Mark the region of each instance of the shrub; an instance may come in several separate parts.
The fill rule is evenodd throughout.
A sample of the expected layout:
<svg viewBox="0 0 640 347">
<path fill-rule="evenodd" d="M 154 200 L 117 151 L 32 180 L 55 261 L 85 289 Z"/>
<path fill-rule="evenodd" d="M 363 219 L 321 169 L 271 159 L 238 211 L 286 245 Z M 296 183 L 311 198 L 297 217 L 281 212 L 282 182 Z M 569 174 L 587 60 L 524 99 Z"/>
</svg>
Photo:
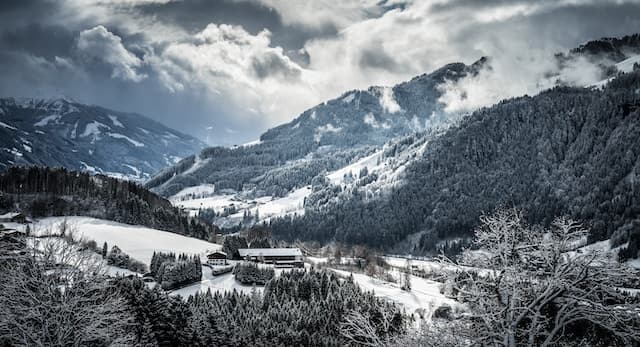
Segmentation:
<svg viewBox="0 0 640 347">
<path fill-rule="evenodd" d="M 273 268 L 261 268 L 256 265 L 251 263 L 245 263 L 236 265 L 233 272 L 235 276 L 236 280 L 243 284 L 247 285 L 252 284 L 260 285 L 264 285 L 275 276 L 275 272 Z"/>
</svg>

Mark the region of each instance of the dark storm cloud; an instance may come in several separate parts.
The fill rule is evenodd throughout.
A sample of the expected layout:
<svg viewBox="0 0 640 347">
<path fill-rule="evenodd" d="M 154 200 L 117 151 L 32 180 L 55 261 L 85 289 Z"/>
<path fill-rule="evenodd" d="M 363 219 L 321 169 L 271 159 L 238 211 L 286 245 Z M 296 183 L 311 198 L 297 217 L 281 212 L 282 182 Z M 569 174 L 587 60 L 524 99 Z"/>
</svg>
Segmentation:
<svg viewBox="0 0 640 347">
<path fill-rule="evenodd" d="M 68 55 L 72 49 L 76 38 L 76 34 L 61 25 L 54 25 L 46 26 L 36 23 L 30 23 L 23 27 L 11 28 L 0 34 L 0 46 L 3 50 L 12 51 L 20 51 L 27 52 L 50 59 L 56 56 L 61 56 Z"/>
<path fill-rule="evenodd" d="M 289 79 L 297 79 L 300 75 L 300 70 L 290 64 L 279 56 L 273 53 L 269 53 L 253 59 L 252 66 L 257 77 L 261 79 L 267 78 L 271 76 L 280 76 Z"/>
<path fill-rule="evenodd" d="M 368 47 L 363 48 L 361 54 L 359 62 L 360 66 L 366 69 L 367 68 L 380 69 L 390 71 L 402 71 L 403 69 L 402 65 L 397 62 L 391 55 L 387 53 L 383 46 L 381 42 L 375 42 L 374 44 Z"/>
</svg>

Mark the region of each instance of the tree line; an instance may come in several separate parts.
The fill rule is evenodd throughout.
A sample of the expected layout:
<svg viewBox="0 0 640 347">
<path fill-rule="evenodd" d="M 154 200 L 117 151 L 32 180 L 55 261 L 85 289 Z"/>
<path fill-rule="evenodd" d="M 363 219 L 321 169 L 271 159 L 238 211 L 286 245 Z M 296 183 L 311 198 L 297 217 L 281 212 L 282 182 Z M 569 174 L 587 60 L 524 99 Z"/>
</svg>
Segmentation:
<svg viewBox="0 0 640 347">
<path fill-rule="evenodd" d="M 435 253 L 441 241 L 462 238 L 469 239 L 482 213 L 502 207 L 517 207 L 522 209 L 528 222 L 547 226 L 560 214 L 590 224 L 589 241 L 609 239 L 614 247 L 629 242 L 629 257 L 636 258 L 640 223 L 640 183 L 637 163 L 640 158 L 640 97 L 636 92 L 640 87 L 640 71 L 616 77 L 602 90 L 586 88 L 557 87 L 533 96 L 525 96 L 503 101 L 494 106 L 476 111 L 456 126 L 430 141 L 423 154 L 407 166 L 402 183 L 372 200 L 365 194 L 366 186 L 337 192 L 332 198 L 316 198 L 316 194 L 323 194 L 332 187 L 317 190 L 307 199 L 305 215 L 289 216 L 272 220 L 271 225 L 275 237 L 287 240 L 315 240 L 323 242 L 333 241 L 387 248 L 400 244 L 409 235 L 416 235 L 416 241 L 404 249 L 416 253 Z"/>
<path fill-rule="evenodd" d="M 78 215 L 107 219 L 128 224 L 136 224 L 208 240 L 213 237 L 217 228 L 212 225 L 190 217 L 180 209 L 171 205 L 169 201 L 133 182 L 117 179 L 102 175 L 92 175 L 88 173 L 72 171 L 62 168 L 36 167 L 12 167 L 0 173 L 0 210 L 7 211 L 17 209 L 34 217 Z"/>
</svg>

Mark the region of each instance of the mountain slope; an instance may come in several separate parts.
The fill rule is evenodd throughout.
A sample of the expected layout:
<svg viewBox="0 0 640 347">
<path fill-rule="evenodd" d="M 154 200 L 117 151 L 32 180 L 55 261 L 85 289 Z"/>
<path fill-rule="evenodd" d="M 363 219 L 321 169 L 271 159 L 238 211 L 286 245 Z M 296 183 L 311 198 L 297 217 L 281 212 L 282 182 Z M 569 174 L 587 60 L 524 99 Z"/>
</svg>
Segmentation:
<svg viewBox="0 0 640 347">
<path fill-rule="evenodd" d="M 477 74 L 488 61 L 484 58 L 469 66 L 460 63 L 449 64 L 429 74 L 425 74 L 391 88 L 375 87 L 360 91 L 350 91 L 337 98 L 318 105 L 304 112 L 294 120 L 265 132 L 257 143 L 231 148 L 216 147 L 204 149 L 199 155 L 187 158 L 176 165 L 163 171 L 148 181 L 146 186 L 165 196 L 173 195 L 186 188 L 203 184 L 214 184 L 218 190 L 231 189 L 237 191 L 254 190 L 254 196 L 269 195 L 281 196 L 295 188 L 310 184 L 311 179 L 325 170 L 332 170 L 342 167 L 395 137 L 427 129 L 440 124 L 448 124 L 451 120 L 441 116 L 444 105 L 438 101 L 441 95 L 440 86 L 447 81 L 454 81 L 472 74 Z"/>
<path fill-rule="evenodd" d="M 531 223 L 547 224 L 557 215 L 566 214 L 589 225 L 591 229 L 590 240 L 611 239 L 615 246 L 640 237 L 637 231 L 640 224 L 640 190 L 637 177 L 640 173 L 640 70 L 619 76 L 601 90 L 585 88 L 553 88 L 534 97 L 527 96 L 504 101 L 492 107 L 477 111 L 440 136 L 432 138 L 421 155 L 406 166 L 403 183 L 391 191 L 372 196 L 366 183 L 348 188 L 332 199 L 317 199 L 333 189 L 333 185 L 326 185 L 307 198 L 306 210 L 303 216 L 282 218 L 272 221 L 274 235 L 287 239 L 335 240 L 353 244 L 362 243 L 391 250 L 394 245 L 415 252 L 433 252 L 442 247 L 442 241 L 468 237 L 479 221 L 479 216 L 502 206 L 513 206 L 524 209 Z"/>
<path fill-rule="evenodd" d="M 54 216 L 86 216 L 130 224 L 144 225 L 148 227 L 204 239 L 212 238 L 215 227 L 190 218 L 180 209 L 174 206 L 168 201 L 145 189 L 136 183 L 102 175 L 94 175 L 84 172 L 69 171 L 63 168 L 21 167 L 12 167 L 0 173 L 0 214 L 17 210 L 34 218 Z"/>
<path fill-rule="evenodd" d="M 64 99 L 45 100 L 4 98 L 0 100 L 0 169 L 15 165 L 29 165 L 56 166 L 141 180 L 145 179 L 161 169 L 202 148 L 204 144 L 190 136 L 182 134 L 150 119 L 135 114 L 118 112 L 95 106 L 88 106 Z"/>
</svg>

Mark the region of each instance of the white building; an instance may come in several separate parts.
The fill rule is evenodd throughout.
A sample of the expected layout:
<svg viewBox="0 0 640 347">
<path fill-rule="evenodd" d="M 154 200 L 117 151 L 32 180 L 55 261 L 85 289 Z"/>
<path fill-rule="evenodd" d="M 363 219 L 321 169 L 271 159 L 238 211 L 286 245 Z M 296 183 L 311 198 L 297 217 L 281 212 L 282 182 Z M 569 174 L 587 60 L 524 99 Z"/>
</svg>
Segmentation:
<svg viewBox="0 0 640 347">
<path fill-rule="evenodd" d="M 220 251 L 216 251 L 207 255 L 207 264 L 214 266 L 222 266 L 227 265 L 227 254 L 224 252 Z"/>
</svg>

